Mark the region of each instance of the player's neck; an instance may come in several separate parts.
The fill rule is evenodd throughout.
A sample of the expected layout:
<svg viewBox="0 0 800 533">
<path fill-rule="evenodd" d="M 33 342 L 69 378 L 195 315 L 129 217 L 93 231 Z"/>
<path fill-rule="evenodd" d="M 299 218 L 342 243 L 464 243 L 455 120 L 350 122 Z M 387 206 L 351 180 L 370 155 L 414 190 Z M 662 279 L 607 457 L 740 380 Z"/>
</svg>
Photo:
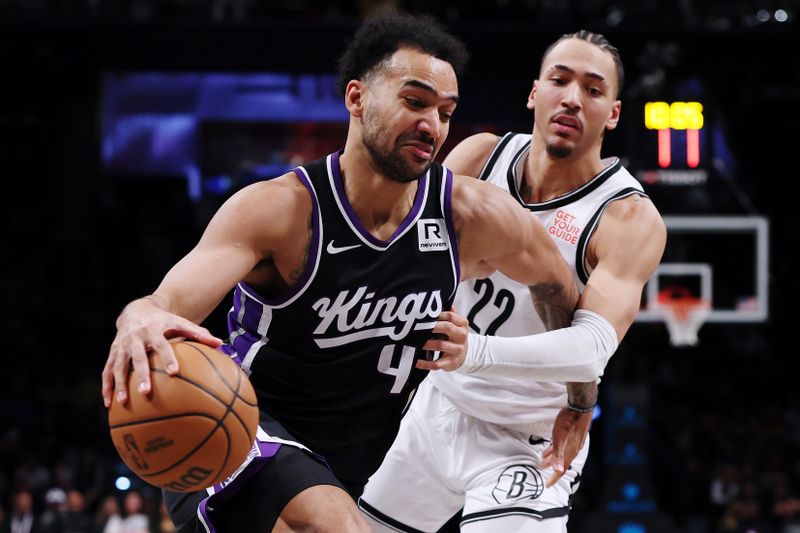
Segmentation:
<svg viewBox="0 0 800 533">
<path fill-rule="evenodd" d="M 520 189 L 523 194 L 523 200 L 529 203 L 539 203 L 548 201 L 574 190 L 580 187 L 589 181 L 602 170 L 603 166 L 600 156 L 600 147 L 580 156 L 573 156 L 563 159 L 557 158 L 549 155 L 542 143 L 533 143 L 526 159 Z"/>
<path fill-rule="evenodd" d="M 413 206 L 418 186 L 418 181 L 403 183 L 389 179 L 376 167 L 369 153 L 363 145 L 352 146 L 349 142 L 339 160 L 346 197 L 364 227 L 377 238 L 384 240 L 388 239 L 405 218 Z"/>
</svg>

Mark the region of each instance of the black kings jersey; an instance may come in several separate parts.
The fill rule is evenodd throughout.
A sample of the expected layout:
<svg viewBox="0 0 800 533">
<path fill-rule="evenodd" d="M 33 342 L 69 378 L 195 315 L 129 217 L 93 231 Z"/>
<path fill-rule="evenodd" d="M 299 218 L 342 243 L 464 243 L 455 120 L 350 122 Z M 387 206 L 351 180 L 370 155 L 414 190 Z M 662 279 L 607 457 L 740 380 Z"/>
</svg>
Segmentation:
<svg viewBox="0 0 800 533">
<path fill-rule="evenodd" d="M 234 305 L 228 316 L 230 339 L 237 361 L 250 376 L 262 409 L 277 420 L 304 445 L 325 457 L 340 480 L 363 483 L 376 470 L 396 434 L 402 414 L 412 394 L 427 372 L 415 369 L 416 360 L 426 355 L 421 348 L 429 338 L 438 314 L 451 308 L 459 278 L 458 257 L 450 207 L 452 172 L 435 163 L 419 180 L 414 205 L 402 223 L 387 241 L 377 239 L 361 225 L 345 194 L 338 152 L 294 170 L 313 200 L 312 233 L 306 269 L 298 283 L 279 299 L 264 299 L 243 282 L 235 288 Z"/>
</svg>

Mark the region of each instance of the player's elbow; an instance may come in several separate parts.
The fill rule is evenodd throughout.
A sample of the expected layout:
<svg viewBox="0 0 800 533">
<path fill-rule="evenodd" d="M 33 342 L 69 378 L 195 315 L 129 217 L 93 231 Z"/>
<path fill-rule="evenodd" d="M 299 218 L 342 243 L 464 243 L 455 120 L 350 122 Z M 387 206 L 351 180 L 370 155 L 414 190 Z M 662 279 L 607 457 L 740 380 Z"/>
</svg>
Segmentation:
<svg viewBox="0 0 800 533">
<path fill-rule="evenodd" d="M 576 311 L 572 326 L 579 332 L 582 338 L 580 342 L 589 349 L 585 353 L 586 357 L 576 366 L 576 370 L 580 375 L 580 381 L 587 382 L 599 379 L 604 373 L 607 363 L 618 347 L 618 341 L 615 329 L 605 318 L 598 314 L 584 309 L 580 309 Z"/>
<path fill-rule="evenodd" d="M 573 381 L 580 382 L 589 382 L 598 381 L 603 375 L 608 360 L 612 354 L 604 355 L 606 354 L 599 353 L 597 358 L 586 362 L 575 368 L 575 375 Z"/>
</svg>

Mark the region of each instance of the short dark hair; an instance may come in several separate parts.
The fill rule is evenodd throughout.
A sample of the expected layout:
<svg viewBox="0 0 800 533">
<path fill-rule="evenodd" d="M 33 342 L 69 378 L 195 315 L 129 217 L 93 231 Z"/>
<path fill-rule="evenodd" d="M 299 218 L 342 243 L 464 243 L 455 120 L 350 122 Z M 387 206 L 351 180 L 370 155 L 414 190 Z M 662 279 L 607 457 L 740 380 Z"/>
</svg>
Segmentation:
<svg viewBox="0 0 800 533">
<path fill-rule="evenodd" d="M 596 33 L 586 30 L 581 30 L 574 33 L 564 34 L 547 48 L 542 56 L 541 65 L 543 65 L 546 57 L 557 44 L 567 39 L 577 39 L 585 41 L 598 47 L 612 56 L 616 69 L 618 81 L 617 99 L 621 93 L 624 79 L 624 69 L 618 49 L 611 44 L 602 34 Z"/>
<path fill-rule="evenodd" d="M 376 69 L 383 61 L 402 48 L 408 48 L 420 51 L 447 62 L 452 66 L 457 76 L 461 76 L 469 58 L 469 54 L 464 43 L 459 39 L 451 34 L 435 19 L 429 15 L 414 16 L 390 12 L 368 19 L 362 24 L 348 43 L 345 51 L 338 61 L 339 74 L 337 84 L 340 93 L 344 95 L 348 82 L 354 79 L 361 80 Z"/>
</svg>

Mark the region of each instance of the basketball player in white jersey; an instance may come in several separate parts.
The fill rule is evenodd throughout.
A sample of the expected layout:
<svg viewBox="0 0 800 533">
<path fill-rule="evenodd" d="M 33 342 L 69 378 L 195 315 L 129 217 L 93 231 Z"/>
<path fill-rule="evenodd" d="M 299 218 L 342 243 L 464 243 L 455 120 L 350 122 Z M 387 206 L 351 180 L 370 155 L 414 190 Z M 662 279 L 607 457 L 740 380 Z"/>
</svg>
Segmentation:
<svg viewBox="0 0 800 533">
<path fill-rule="evenodd" d="M 601 147 L 605 131 L 616 128 L 622 106 L 618 98 L 624 74 L 618 52 L 602 35 L 583 31 L 562 36 L 544 53 L 540 73 L 530 93 L 527 106 L 534 111 L 533 134 L 479 134 L 462 141 L 444 161 L 456 173 L 471 175 L 500 187 L 540 219 L 572 269 L 582 295 L 571 327 L 553 331 L 546 314 L 537 313 L 524 288 L 500 273 L 460 284 L 455 308 L 468 318 L 471 331 L 465 364 L 456 372 L 433 372 L 420 387 L 398 435 L 379 470 L 372 476 L 359 503 L 375 531 L 436 531 L 463 506 L 462 532 L 565 531 L 570 507 L 588 451 L 587 432 L 596 398 L 596 384 L 607 362 L 635 318 L 643 286 L 657 266 L 665 247 L 666 231 L 660 215 L 639 184 L 615 158 L 601 159 Z M 437 362 L 427 362 L 427 368 L 437 369 Z"/>
</svg>

